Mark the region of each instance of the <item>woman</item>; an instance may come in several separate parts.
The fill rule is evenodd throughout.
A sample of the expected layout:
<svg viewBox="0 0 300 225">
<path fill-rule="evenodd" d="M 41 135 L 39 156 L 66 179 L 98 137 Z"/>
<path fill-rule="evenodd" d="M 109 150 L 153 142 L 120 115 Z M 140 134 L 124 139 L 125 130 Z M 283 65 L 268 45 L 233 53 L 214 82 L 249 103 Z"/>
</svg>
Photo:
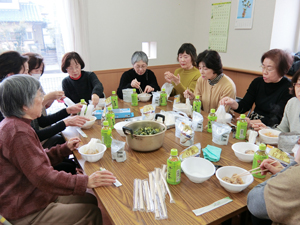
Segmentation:
<svg viewBox="0 0 300 225">
<path fill-rule="evenodd" d="M 69 77 L 64 78 L 62 82 L 62 86 L 65 96 L 69 97 L 74 103 L 79 103 L 81 99 L 86 99 L 84 100 L 88 103 L 90 99 L 95 107 L 99 103 L 99 99 L 104 97 L 102 84 L 99 80 L 94 72 L 89 72 L 81 70 L 86 66 L 79 54 L 75 52 L 69 52 L 64 55 L 62 59 L 62 64 L 61 66 L 62 72 L 69 74 Z"/>
<path fill-rule="evenodd" d="M 0 108 L 6 118 L 0 124 L 1 139 L 0 140 L 0 171 L 7 171 L 1 174 L 0 185 L 0 209 L 1 215 L 15 225 L 26 224 L 102 224 L 101 212 L 97 206 L 97 200 L 93 195 L 85 193 L 86 188 L 94 188 L 100 186 L 107 186 L 115 182 L 115 178 L 111 172 L 107 171 L 98 171 L 89 176 L 83 175 L 72 175 L 72 174 L 54 170 L 52 166 L 60 162 L 63 158 L 71 153 L 74 149 L 78 147 L 80 140 L 79 138 L 71 138 L 67 143 L 48 149 L 43 149 L 36 134 L 30 125 L 31 120 L 41 116 L 43 96 L 39 82 L 30 76 L 22 75 L 15 75 L 4 80 L 0 85 Z"/>
<path fill-rule="evenodd" d="M 286 105 L 284 110 L 284 114 L 282 119 L 280 123 L 276 128 L 278 130 L 284 132 L 295 132 L 300 133 L 300 121 L 299 117 L 300 113 L 300 70 L 298 70 L 294 75 L 292 79 L 293 88 L 291 89 L 291 93 L 294 97 L 289 100 Z M 252 126 L 255 130 L 258 130 L 263 129 L 268 127 L 265 124 L 261 123 L 253 123 Z"/>
<path fill-rule="evenodd" d="M 273 163 L 273 159 L 267 159 L 262 162 L 260 166 L 261 170 L 269 170 L 273 175 L 271 178 L 255 187 L 249 192 L 247 200 L 247 206 L 253 217 L 252 219 L 253 225 L 260 224 L 266 225 L 271 223 L 275 224 L 299 224 L 300 218 L 299 209 L 300 211 L 300 200 L 299 202 L 300 194 L 299 190 L 300 182 L 299 178 L 300 168 L 299 164 L 300 162 L 300 149 L 295 157 L 295 161 L 290 164 L 285 168 L 278 162 Z M 261 173 L 266 175 L 266 171 Z"/>
<path fill-rule="evenodd" d="M 133 66 L 133 69 L 131 69 L 123 73 L 122 77 L 121 77 L 119 86 L 117 90 L 117 94 L 121 100 L 122 98 L 123 100 L 123 95 L 122 90 L 128 88 L 135 88 L 138 94 L 139 93 L 140 93 L 139 87 L 140 88 L 142 89 L 144 93 L 149 93 L 154 91 L 158 91 L 161 89 L 160 88 L 157 82 L 155 74 L 151 71 L 152 70 L 147 69 L 148 63 L 148 58 L 146 54 L 144 52 L 140 51 L 135 51 L 137 52 L 134 52 L 131 58 L 131 62 Z"/>
<path fill-rule="evenodd" d="M 171 93 L 171 96 L 174 96 L 180 94 L 180 100 L 181 102 L 185 102 L 184 91 L 189 88 L 193 93 L 198 79 L 201 75 L 199 71 L 195 66 L 196 66 L 196 57 L 197 57 L 195 48 L 192 44 L 188 43 L 184 43 L 179 49 L 177 55 L 177 59 L 181 67 L 175 70 L 174 74 L 168 71 L 164 73 L 165 79 L 168 83 L 173 83 L 174 87 Z"/>
<path fill-rule="evenodd" d="M 197 60 L 197 66 L 202 76 L 198 79 L 194 93 L 189 90 L 184 91 L 184 96 L 193 100 L 198 94 L 202 103 L 202 110 L 208 113 L 210 112 L 210 109 L 217 109 L 219 105 L 219 101 L 226 96 L 230 96 L 231 98 L 235 98 L 236 94 L 236 88 L 234 82 L 227 76 L 223 72 L 222 64 L 220 56 L 217 51 L 210 50 L 206 50 L 198 55 Z M 229 111 L 229 106 L 227 106 L 225 111 Z"/>
<path fill-rule="evenodd" d="M 289 92 L 289 88 L 291 87 L 291 82 L 285 75 L 292 64 L 293 60 L 291 55 L 284 51 L 279 49 L 273 49 L 263 54 L 261 59 L 263 76 L 254 79 L 250 85 L 244 98 L 238 103 L 230 97 L 226 97 L 221 100 L 219 104 L 228 105 L 236 112 L 241 114 L 250 110 L 255 103 L 255 108 L 249 118 L 252 120 L 258 120 L 271 127 L 279 124 L 283 115 L 284 108 L 288 100 L 292 97 Z"/>
</svg>

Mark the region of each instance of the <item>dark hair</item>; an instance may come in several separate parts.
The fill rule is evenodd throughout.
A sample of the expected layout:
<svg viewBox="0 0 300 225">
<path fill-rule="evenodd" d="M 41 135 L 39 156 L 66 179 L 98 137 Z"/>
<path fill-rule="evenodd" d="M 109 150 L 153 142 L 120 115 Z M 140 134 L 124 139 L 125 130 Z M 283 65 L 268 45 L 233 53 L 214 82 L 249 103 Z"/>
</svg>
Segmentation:
<svg viewBox="0 0 300 225">
<path fill-rule="evenodd" d="M 196 48 L 190 43 L 186 43 L 182 44 L 178 51 L 177 56 L 177 61 L 180 53 L 181 54 L 185 53 L 191 56 L 192 61 L 192 65 L 195 66 L 196 66 L 196 56 L 197 58 Z"/>
<path fill-rule="evenodd" d="M 24 63 L 27 62 L 28 58 L 26 56 L 22 56 L 21 54 L 16 51 L 5 51 L 7 52 L 3 52 L 0 56 L 0 81 L 2 81 L 9 73 L 18 74 L 24 66 Z"/>
<path fill-rule="evenodd" d="M 205 50 L 197 56 L 197 61 L 196 59 L 197 67 L 199 67 L 200 62 L 201 62 L 205 63 L 206 67 L 213 70 L 217 75 L 219 75 L 223 73 L 223 68 L 221 60 L 221 58 L 218 52 L 213 50 Z"/>
<path fill-rule="evenodd" d="M 38 69 L 42 64 L 43 66 L 42 72 L 41 76 L 44 72 L 44 66 L 45 68 L 44 64 L 43 60 L 44 60 L 42 56 L 36 53 L 35 53 L 27 52 L 29 53 L 24 53 L 23 56 L 27 56 L 28 58 L 29 72 L 28 70 L 29 75 L 31 71 L 35 69 Z"/>
<path fill-rule="evenodd" d="M 85 67 L 85 63 L 84 62 L 80 56 L 77 52 L 69 52 L 67 53 L 63 56 L 62 61 L 61 68 L 62 72 L 67 73 L 67 69 L 70 65 L 70 61 L 73 59 L 76 63 L 81 65 L 81 69 L 83 69 Z"/>
<path fill-rule="evenodd" d="M 291 80 L 292 84 L 292 87 L 290 89 L 290 94 L 294 96 L 296 96 L 295 92 L 295 88 L 294 83 L 295 85 L 300 78 L 300 68 L 293 76 Z"/>
<path fill-rule="evenodd" d="M 280 49 L 273 49 L 264 53 L 261 58 L 261 63 L 263 63 L 264 59 L 267 58 L 271 59 L 276 65 L 276 70 L 279 76 L 283 77 L 288 71 L 292 65 L 293 61 L 293 59 L 292 55 L 287 52 Z"/>
</svg>

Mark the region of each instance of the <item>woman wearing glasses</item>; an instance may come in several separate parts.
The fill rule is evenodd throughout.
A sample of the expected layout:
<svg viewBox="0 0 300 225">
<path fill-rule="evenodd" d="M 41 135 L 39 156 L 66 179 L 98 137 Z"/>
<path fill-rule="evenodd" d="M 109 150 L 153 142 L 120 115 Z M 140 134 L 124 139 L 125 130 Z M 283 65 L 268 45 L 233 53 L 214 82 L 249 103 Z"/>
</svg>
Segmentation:
<svg viewBox="0 0 300 225">
<path fill-rule="evenodd" d="M 148 63 L 148 58 L 146 54 L 141 51 L 137 51 L 133 53 L 131 60 L 132 66 L 133 64 L 133 69 L 131 69 L 123 73 L 122 77 L 121 77 L 119 86 L 117 90 L 117 94 L 119 98 L 123 99 L 123 95 L 122 90 L 128 88 L 135 88 L 138 94 L 139 92 L 140 94 L 139 88 L 141 88 L 145 94 L 146 93 L 147 93 L 160 90 L 160 88 L 157 82 L 155 74 L 151 71 L 152 70 L 147 69 Z"/>
<path fill-rule="evenodd" d="M 292 88 L 290 92 L 294 97 L 290 99 L 287 103 L 285 107 L 284 114 L 280 124 L 275 128 L 283 132 L 300 132 L 300 117 L 299 119 L 300 111 L 300 70 L 298 70 L 294 75 L 292 79 L 293 88 Z M 265 128 L 267 128 L 265 124 L 263 123 L 255 123 L 251 125 L 255 130 L 259 130 Z"/>
<path fill-rule="evenodd" d="M 249 117 L 252 120 L 256 120 L 250 123 L 261 122 L 268 126 L 272 127 L 279 124 L 282 118 L 285 105 L 292 96 L 289 92 L 289 88 L 291 87 L 291 82 L 285 75 L 291 66 L 293 61 L 292 56 L 283 50 L 277 49 L 273 49 L 263 54 L 261 59 L 263 76 L 254 79 L 251 83 L 244 98 L 238 103 L 233 99 L 229 97 L 222 98 L 219 104 L 228 105 L 236 112 L 241 114 L 250 110 L 255 103 L 255 108 Z"/>
<path fill-rule="evenodd" d="M 99 80 L 94 72 L 89 72 L 81 70 L 86 66 L 84 62 L 78 53 L 74 52 L 69 52 L 64 55 L 62 59 L 62 64 L 61 66 L 62 72 L 69 74 L 69 77 L 64 78 L 62 82 L 62 87 L 66 97 L 69 97 L 74 103 L 79 103 L 81 99 L 85 99 L 86 103 L 91 99 L 93 104 L 95 107 L 99 102 L 99 98 L 104 98 L 103 89 L 104 91 L 102 84 Z"/>
</svg>

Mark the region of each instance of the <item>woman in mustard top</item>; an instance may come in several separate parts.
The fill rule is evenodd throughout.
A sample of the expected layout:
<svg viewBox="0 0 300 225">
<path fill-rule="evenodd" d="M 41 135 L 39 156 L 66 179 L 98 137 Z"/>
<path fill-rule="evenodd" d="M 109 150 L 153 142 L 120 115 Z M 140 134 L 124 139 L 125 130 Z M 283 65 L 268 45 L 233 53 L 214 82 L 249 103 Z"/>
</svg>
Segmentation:
<svg viewBox="0 0 300 225">
<path fill-rule="evenodd" d="M 188 43 L 184 43 L 179 49 L 177 59 L 181 67 L 175 70 L 174 74 L 168 71 L 164 73 L 165 79 L 168 82 L 173 84 L 174 86 L 171 95 L 172 96 L 180 94 L 180 100 L 181 102 L 185 102 L 184 94 L 183 93 L 187 88 L 193 92 L 194 92 L 195 87 L 198 79 L 201 75 L 199 71 L 195 66 L 196 66 L 196 58 L 197 56 L 195 47 L 192 44 Z"/>
</svg>

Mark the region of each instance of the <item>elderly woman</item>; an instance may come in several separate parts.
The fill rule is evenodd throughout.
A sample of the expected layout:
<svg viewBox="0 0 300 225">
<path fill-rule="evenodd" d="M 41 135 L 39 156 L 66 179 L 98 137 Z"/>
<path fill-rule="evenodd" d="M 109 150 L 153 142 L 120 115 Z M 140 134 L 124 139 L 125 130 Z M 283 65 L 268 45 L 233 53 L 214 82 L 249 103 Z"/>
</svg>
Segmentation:
<svg viewBox="0 0 300 225">
<path fill-rule="evenodd" d="M 202 76 L 198 79 L 194 93 L 189 90 L 184 91 L 184 96 L 193 100 L 197 94 L 199 95 L 201 102 L 202 110 L 208 113 L 210 112 L 210 109 L 217 109 L 219 105 L 219 101 L 226 96 L 230 96 L 231 98 L 235 98 L 236 94 L 236 87 L 233 81 L 227 76 L 223 72 L 222 64 L 220 56 L 217 51 L 210 50 L 206 50 L 198 55 L 197 60 L 197 66 Z M 229 106 L 227 106 L 225 111 L 229 111 Z"/>
<path fill-rule="evenodd" d="M 261 170 L 269 170 L 261 173 L 265 175 L 268 171 L 274 175 L 271 178 L 255 187 L 248 193 L 247 206 L 253 216 L 252 220 L 253 224 L 261 224 L 265 225 L 270 224 L 291 224 L 299 224 L 300 218 L 299 209 L 300 211 L 300 194 L 299 190 L 300 182 L 299 176 L 300 172 L 300 149 L 295 157 L 295 161 L 290 164 L 285 168 L 278 162 L 275 162 L 271 159 L 267 159 L 262 162 L 260 166 Z M 299 119 L 299 113 L 298 115 L 298 121 Z"/>
<path fill-rule="evenodd" d="M 180 94 L 180 100 L 181 102 L 185 102 L 184 91 L 188 89 L 192 92 L 194 92 L 197 80 L 201 75 L 199 71 L 195 66 L 196 66 L 196 58 L 197 56 L 195 47 L 192 44 L 188 43 L 184 43 L 179 49 L 177 55 L 177 59 L 181 67 L 175 70 L 174 74 L 169 71 L 168 71 L 164 73 L 165 79 L 168 83 L 173 83 L 174 87 L 171 93 L 171 96 L 174 96 Z"/>
<path fill-rule="evenodd" d="M 142 89 L 144 93 L 148 93 L 153 91 L 157 91 L 161 90 L 157 82 L 155 74 L 151 71 L 152 70 L 147 69 L 148 63 L 148 58 L 146 54 L 144 52 L 140 51 L 135 51 L 137 52 L 134 52 L 131 58 L 131 62 L 133 66 L 133 69 L 131 69 L 123 73 L 122 77 L 121 77 L 119 86 L 117 90 L 117 94 L 119 98 L 123 99 L 123 95 L 122 90 L 128 88 L 135 88 L 137 91 L 137 93 L 140 93 L 139 87 L 140 88 Z"/>
<path fill-rule="evenodd" d="M 62 87 L 65 94 L 65 96 L 69 97 L 74 103 L 79 103 L 82 98 L 88 103 L 89 100 L 92 100 L 92 103 L 95 107 L 99 102 L 99 98 L 104 98 L 103 89 L 104 91 L 102 84 L 99 80 L 94 72 L 89 72 L 81 70 L 86 66 L 84 62 L 78 53 L 74 52 L 68 52 L 63 56 L 62 60 L 62 64 L 61 66 L 62 72 L 70 74 L 69 76 L 63 79 L 62 83 Z"/>
<path fill-rule="evenodd" d="M 294 75 L 292 79 L 293 88 L 291 89 L 291 93 L 294 97 L 289 100 L 286 105 L 284 110 L 284 114 L 282 119 L 280 123 L 276 128 L 278 130 L 284 132 L 295 132 L 300 133 L 300 122 L 299 118 L 300 112 L 300 70 L 298 70 Z M 263 123 L 253 123 L 252 126 L 255 130 L 259 130 L 268 127 Z"/>
<path fill-rule="evenodd" d="M 241 114 L 250 110 L 255 103 L 255 109 L 249 117 L 251 120 L 260 121 L 270 127 L 279 124 L 282 118 L 285 105 L 292 96 L 289 92 L 289 88 L 291 87 L 291 82 L 285 75 L 292 64 L 293 60 L 291 55 L 284 51 L 279 49 L 273 49 L 263 54 L 261 59 L 263 76 L 254 79 L 251 83 L 244 98 L 238 103 L 232 97 L 226 97 L 221 100 L 220 104 L 228 105 L 236 112 Z"/>
<path fill-rule="evenodd" d="M 48 149 L 43 149 L 36 134 L 30 125 L 31 120 L 41 116 L 43 97 L 40 84 L 37 80 L 27 75 L 15 75 L 4 80 L 0 85 L 0 108 L 6 118 L 0 124 L 1 139 L 0 140 L 0 170 L 6 172 L 1 174 L 0 185 L 0 209 L 1 215 L 15 225 L 26 224 L 102 224 L 101 212 L 97 206 L 97 201 L 94 196 L 85 192 L 87 188 L 94 188 L 100 186 L 107 186 L 115 182 L 115 178 L 111 172 L 107 171 L 98 171 L 89 176 L 85 175 L 72 175 L 72 174 L 54 170 L 52 166 L 60 162 L 63 158 L 71 153 L 79 145 L 80 139 L 76 138 L 71 138 L 67 143 Z"/>
</svg>

